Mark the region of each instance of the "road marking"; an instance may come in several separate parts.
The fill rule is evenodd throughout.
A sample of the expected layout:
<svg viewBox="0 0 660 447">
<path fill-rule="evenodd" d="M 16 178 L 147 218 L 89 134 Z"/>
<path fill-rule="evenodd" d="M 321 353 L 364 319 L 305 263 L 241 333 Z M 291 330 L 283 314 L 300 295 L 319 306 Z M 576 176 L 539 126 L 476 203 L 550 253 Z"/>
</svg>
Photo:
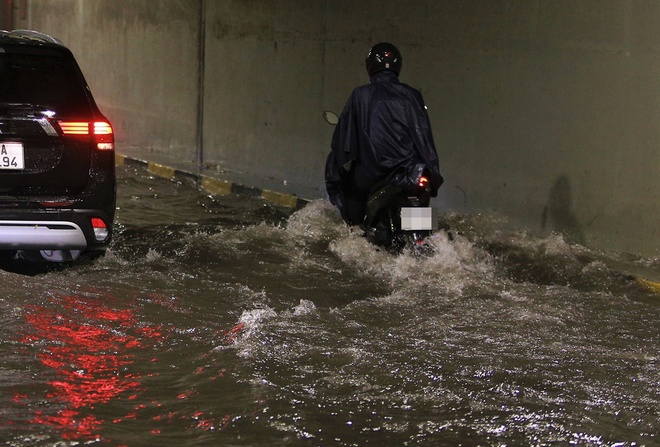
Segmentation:
<svg viewBox="0 0 660 447">
<path fill-rule="evenodd" d="M 651 281 L 640 277 L 637 278 L 638 283 L 656 293 L 660 293 L 660 283 L 658 282 Z"/>
<path fill-rule="evenodd" d="M 167 166 L 152 162 L 148 162 L 148 172 L 152 174 L 157 176 L 162 177 L 169 179 L 173 179 L 175 175 L 175 169 Z"/>
<path fill-rule="evenodd" d="M 261 197 L 265 200 L 283 206 L 291 208 L 296 208 L 297 204 L 297 197 L 291 195 L 285 194 L 270 190 L 262 190 Z"/>
<path fill-rule="evenodd" d="M 232 183 L 228 181 L 202 176 L 201 187 L 210 194 L 223 196 L 228 195 L 232 193 Z"/>
</svg>

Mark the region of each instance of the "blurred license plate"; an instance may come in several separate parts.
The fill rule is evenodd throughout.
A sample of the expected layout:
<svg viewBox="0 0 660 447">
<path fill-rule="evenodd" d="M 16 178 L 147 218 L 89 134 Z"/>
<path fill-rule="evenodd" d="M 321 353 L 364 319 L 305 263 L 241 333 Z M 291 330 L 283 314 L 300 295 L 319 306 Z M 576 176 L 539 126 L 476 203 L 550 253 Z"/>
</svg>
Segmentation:
<svg viewBox="0 0 660 447">
<path fill-rule="evenodd" d="M 412 231 L 427 230 L 436 230 L 438 227 L 438 222 L 436 209 L 429 207 L 405 207 L 401 209 L 401 226 L 402 230 Z"/>
<path fill-rule="evenodd" d="M 24 154 L 23 145 L 20 143 L 0 143 L 0 169 L 11 170 L 20 170 L 24 169 Z"/>
</svg>

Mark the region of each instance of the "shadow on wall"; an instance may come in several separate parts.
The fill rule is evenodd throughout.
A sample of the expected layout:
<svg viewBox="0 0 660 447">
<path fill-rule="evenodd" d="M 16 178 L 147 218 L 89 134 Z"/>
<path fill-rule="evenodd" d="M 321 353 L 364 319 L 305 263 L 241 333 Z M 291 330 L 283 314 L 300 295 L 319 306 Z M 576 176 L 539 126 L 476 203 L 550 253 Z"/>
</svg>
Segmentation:
<svg viewBox="0 0 660 447">
<path fill-rule="evenodd" d="M 542 229 L 546 229 L 557 232 L 562 234 L 568 243 L 585 245 L 585 236 L 572 211 L 572 202 L 570 181 L 565 175 L 561 175 L 557 179 L 550 190 L 548 201 L 543 212 L 541 224 Z"/>
</svg>

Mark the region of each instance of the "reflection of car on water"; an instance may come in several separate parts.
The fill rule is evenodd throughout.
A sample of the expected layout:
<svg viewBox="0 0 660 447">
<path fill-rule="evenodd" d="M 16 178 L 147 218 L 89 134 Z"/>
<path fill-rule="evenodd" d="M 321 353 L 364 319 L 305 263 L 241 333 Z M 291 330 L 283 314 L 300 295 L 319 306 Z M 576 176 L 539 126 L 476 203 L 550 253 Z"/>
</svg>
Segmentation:
<svg viewBox="0 0 660 447">
<path fill-rule="evenodd" d="M 103 253 L 111 239 L 116 197 L 114 134 L 110 123 L 99 110 L 72 53 L 57 39 L 32 30 L 0 31 L 0 250 L 18 253 L 21 258 L 62 261 L 75 259 L 82 251 L 97 255 Z"/>
</svg>

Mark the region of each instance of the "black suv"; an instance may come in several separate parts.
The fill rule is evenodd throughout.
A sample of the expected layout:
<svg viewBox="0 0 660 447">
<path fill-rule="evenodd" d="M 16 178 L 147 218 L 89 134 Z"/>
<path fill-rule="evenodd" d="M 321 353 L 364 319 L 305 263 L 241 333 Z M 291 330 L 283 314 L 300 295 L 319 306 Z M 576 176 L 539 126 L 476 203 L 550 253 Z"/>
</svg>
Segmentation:
<svg viewBox="0 0 660 447">
<path fill-rule="evenodd" d="M 72 54 L 58 39 L 34 30 L 0 31 L 0 249 L 2 253 L 34 260 L 63 261 L 74 260 L 82 251 L 95 255 L 103 254 L 111 238 L 116 196 L 114 134 L 111 124 L 99 111 L 81 71 Z"/>
</svg>

